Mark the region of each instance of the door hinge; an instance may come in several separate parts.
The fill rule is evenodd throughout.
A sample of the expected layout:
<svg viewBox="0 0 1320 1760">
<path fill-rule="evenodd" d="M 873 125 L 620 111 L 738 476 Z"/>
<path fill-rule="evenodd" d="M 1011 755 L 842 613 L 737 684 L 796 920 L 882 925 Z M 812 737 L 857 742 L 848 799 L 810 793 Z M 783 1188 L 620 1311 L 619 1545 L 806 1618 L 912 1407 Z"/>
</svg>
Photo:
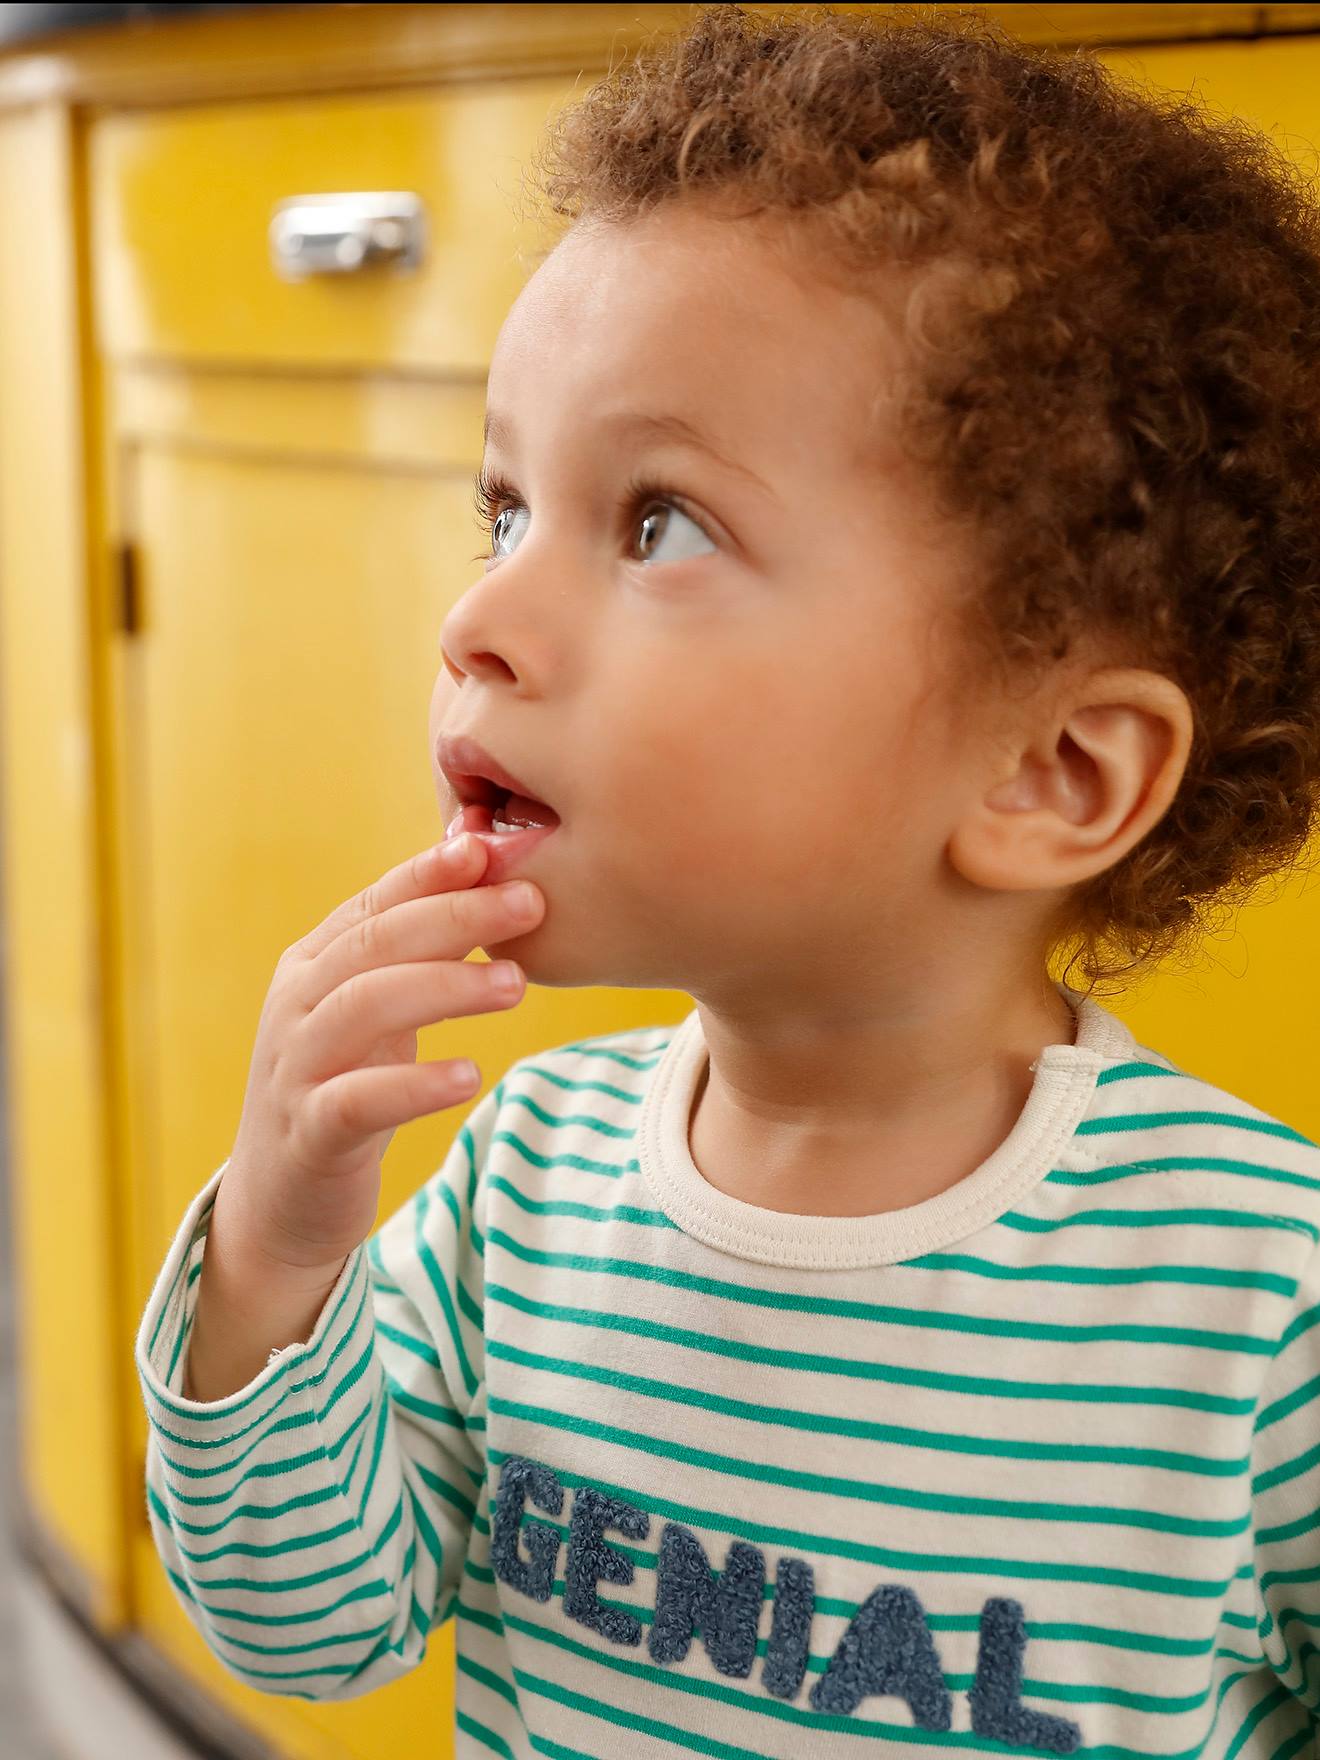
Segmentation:
<svg viewBox="0 0 1320 1760">
<path fill-rule="evenodd" d="M 117 601 L 116 612 L 119 630 L 128 635 L 140 633 L 142 626 L 141 577 L 139 550 L 134 540 L 121 540 L 117 546 L 115 566 Z"/>
</svg>

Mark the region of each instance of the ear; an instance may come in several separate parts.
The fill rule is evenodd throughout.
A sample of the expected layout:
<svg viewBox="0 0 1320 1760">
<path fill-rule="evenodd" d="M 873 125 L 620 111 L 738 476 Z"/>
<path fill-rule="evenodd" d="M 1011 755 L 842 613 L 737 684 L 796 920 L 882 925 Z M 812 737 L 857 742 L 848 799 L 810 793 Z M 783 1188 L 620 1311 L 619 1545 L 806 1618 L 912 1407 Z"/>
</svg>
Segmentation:
<svg viewBox="0 0 1320 1760">
<path fill-rule="evenodd" d="M 1019 727 L 988 786 L 969 806 L 948 841 L 949 860 L 966 879 L 984 887 L 1008 890 L 1047 890 L 1072 886 L 1114 865 L 1161 819 L 1176 794 L 1192 746 L 1194 719 L 1186 694 L 1165 675 L 1137 668 L 1106 668 L 1083 675 L 1052 695 L 1046 721 Z"/>
</svg>

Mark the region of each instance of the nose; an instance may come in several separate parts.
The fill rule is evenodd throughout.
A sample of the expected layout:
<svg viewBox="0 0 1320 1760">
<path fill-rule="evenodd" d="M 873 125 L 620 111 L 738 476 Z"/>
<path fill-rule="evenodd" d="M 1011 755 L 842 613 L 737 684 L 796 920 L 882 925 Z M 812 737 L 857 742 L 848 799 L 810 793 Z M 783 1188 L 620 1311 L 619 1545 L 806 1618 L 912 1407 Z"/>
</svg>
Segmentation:
<svg viewBox="0 0 1320 1760">
<path fill-rule="evenodd" d="M 466 592 L 449 612 L 442 627 L 441 650 L 443 665 L 455 683 L 461 685 L 468 676 L 490 680 L 517 680 L 517 670 L 505 654 L 511 642 L 495 638 L 496 614 L 480 582 Z"/>
<path fill-rule="evenodd" d="M 442 625 L 441 649 L 446 672 L 459 686 L 471 679 L 494 685 L 513 686 L 518 694 L 544 692 L 575 653 L 574 636 L 587 622 L 577 587 L 583 575 L 582 558 L 556 539 L 552 524 L 536 535 L 529 533 L 515 550 L 487 569 L 452 606 Z"/>
</svg>

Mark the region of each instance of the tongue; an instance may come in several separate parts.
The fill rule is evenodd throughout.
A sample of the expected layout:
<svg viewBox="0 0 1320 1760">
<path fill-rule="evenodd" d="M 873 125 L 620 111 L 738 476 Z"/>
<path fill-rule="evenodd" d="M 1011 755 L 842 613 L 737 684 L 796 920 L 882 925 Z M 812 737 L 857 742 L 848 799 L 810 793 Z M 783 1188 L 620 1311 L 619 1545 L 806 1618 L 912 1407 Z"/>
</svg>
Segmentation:
<svg viewBox="0 0 1320 1760">
<path fill-rule="evenodd" d="M 551 827 L 559 824 L 559 815 L 545 804 L 529 797 L 511 794 L 500 807 L 495 810 L 493 817 L 505 823 L 514 823 L 531 827 Z"/>
</svg>

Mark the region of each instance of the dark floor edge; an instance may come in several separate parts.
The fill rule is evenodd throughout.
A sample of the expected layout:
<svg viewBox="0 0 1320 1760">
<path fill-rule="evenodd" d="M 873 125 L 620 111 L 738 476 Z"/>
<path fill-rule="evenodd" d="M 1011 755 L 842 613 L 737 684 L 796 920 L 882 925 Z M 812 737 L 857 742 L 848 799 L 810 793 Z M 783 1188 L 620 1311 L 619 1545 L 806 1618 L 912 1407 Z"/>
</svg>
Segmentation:
<svg viewBox="0 0 1320 1760">
<path fill-rule="evenodd" d="M 132 1631 L 110 1637 L 101 1631 L 90 1616 L 82 1570 L 44 1529 L 20 1492 L 15 1501 L 14 1537 L 17 1552 L 79 1634 L 115 1670 L 140 1705 L 150 1712 L 172 1738 L 189 1746 L 198 1760 L 282 1760 L 266 1740 L 230 1715 L 179 1672 L 177 1666 L 140 1633 Z"/>
</svg>

